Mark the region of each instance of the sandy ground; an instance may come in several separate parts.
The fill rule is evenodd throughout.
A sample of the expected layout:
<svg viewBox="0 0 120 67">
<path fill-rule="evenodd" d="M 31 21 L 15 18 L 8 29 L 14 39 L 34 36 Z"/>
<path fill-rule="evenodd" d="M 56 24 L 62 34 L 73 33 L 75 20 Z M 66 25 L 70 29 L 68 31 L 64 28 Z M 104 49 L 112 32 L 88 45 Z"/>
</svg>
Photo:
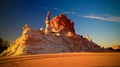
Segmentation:
<svg viewBox="0 0 120 67">
<path fill-rule="evenodd" d="M 0 67 L 78 67 L 82 66 L 82 67 L 86 66 L 84 67 L 89 66 L 109 66 L 107 67 L 112 66 L 112 67 L 119 66 L 120 66 L 120 53 L 100 53 L 84 52 L 79 52 L 75 53 L 65 53 L 49 54 L 45 54 L 29 55 L 24 56 L 6 57 L 0 57 Z"/>
</svg>

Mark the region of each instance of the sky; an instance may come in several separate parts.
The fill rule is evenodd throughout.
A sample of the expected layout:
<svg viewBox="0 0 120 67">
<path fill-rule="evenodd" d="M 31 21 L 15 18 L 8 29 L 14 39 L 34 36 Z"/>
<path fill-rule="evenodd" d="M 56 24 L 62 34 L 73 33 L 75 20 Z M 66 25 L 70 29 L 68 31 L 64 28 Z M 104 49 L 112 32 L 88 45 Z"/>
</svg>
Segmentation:
<svg viewBox="0 0 120 67">
<path fill-rule="evenodd" d="M 54 18 L 53 17 L 62 13 L 64 14 L 75 23 L 74 27 L 77 34 L 85 36 L 88 35 L 92 38 L 92 41 L 103 47 L 107 47 L 115 45 L 120 45 L 120 0 L 0 0 L 0 37 L 1 37 L 8 40 L 8 41 L 12 43 L 13 42 L 19 37 L 21 36 L 22 32 L 22 28 L 25 24 L 29 24 L 30 27 L 34 29 L 38 29 L 38 31 L 41 27 L 45 28 L 45 18 L 48 11 L 50 11 L 51 14 L 50 19 Z"/>
</svg>

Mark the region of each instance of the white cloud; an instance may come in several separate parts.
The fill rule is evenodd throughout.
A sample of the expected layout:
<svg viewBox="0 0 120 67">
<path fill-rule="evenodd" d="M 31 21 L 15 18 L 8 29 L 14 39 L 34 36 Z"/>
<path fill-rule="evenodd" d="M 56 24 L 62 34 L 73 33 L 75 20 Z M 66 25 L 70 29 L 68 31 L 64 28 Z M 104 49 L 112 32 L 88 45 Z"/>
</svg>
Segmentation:
<svg viewBox="0 0 120 67">
<path fill-rule="evenodd" d="M 60 11 L 60 9 L 58 8 L 52 8 L 52 10 Z"/>
<path fill-rule="evenodd" d="M 42 8 L 41 6 L 41 9 L 46 10 L 52 10 L 59 11 L 60 13 L 60 9 L 58 8 L 48 8 L 43 6 Z"/>
<path fill-rule="evenodd" d="M 41 7 L 41 9 L 51 10 L 55 10 L 61 12 L 62 13 L 75 15 L 81 17 L 94 19 L 107 21 L 120 22 L 120 15 L 119 17 L 117 16 L 112 16 L 109 14 L 94 14 L 84 15 L 80 15 L 75 12 L 69 11 L 64 11 L 58 8 L 53 8 Z"/>
<path fill-rule="evenodd" d="M 120 22 L 120 17 L 116 16 L 112 16 L 108 14 L 104 15 L 106 14 L 102 15 L 97 15 L 89 14 L 91 15 L 83 16 L 82 17 L 88 18 L 101 20 L 108 21 Z"/>
<path fill-rule="evenodd" d="M 66 11 L 62 13 L 71 14 L 76 14 L 76 12 Z"/>
<path fill-rule="evenodd" d="M 77 13 L 75 12 L 69 11 L 65 11 L 58 8 L 57 7 L 53 8 L 48 8 L 43 6 L 42 8 L 41 6 L 41 9 L 48 10 L 52 11 L 51 10 L 57 11 L 61 13 L 70 14 L 75 15 Z"/>
</svg>

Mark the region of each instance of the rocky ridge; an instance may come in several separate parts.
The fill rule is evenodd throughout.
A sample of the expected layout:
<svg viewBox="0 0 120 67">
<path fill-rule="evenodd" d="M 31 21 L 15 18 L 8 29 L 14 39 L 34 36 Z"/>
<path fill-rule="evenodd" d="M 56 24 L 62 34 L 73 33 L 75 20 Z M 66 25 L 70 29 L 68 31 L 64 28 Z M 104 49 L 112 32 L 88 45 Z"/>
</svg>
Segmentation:
<svg viewBox="0 0 120 67">
<path fill-rule="evenodd" d="M 40 28 L 40 30 L 35 30 L 29 27 L 29 25 L 27 24 L 23 27 L 23 31 L 21 36 L 14 42 L 12 43 L 10 47 L 1 54 L 3 56 L 14 56 L 19 55 L 36 54 L 51 53 L 55 53 L 70 52 L 80 52 L 85 51 L 89 52 L 98 51 L 102 51 L 101 47 L 96 44 L 93 42 L 92 41 L 92 40 L 88 34 L 86 38 L 82 36 L 75 33 L 74 24 L 74 22 L 68 19 L 64 14 L 60 14 L 59 16 L 55 16 L 51 21 L 50 18 L 50 13 L 49 11 L 46 17 L 46 22 L 45 20 L 46 26 L 44 31 L 44 28 Z"/>
</svg>

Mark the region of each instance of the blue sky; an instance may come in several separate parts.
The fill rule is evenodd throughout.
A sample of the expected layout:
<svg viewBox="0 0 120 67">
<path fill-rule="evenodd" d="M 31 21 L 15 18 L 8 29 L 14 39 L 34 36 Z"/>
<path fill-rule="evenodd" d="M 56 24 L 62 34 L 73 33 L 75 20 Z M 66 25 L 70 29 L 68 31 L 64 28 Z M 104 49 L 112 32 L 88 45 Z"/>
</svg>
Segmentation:
<svg viewBox="0 0 120 67">
<path fill-rule="evenodd" d="M 22 32 L 22 28 L 25 24 L 29 24 L 31 28 L 38 29 L 41 27 L 45 28 L 45 18 L 48 10 L 51 14 L 51 19 L 55 16 L 61 14 L 59 13 L 63 13 L 68 16 L 68 18 L 75 22 L 75 27 L 76 33 L 81 35 L 86 36 L 87 34 L 90 35 L 94 42 L 100 45 L 101 46 L 103 46 L 120 45 L 120 0 L 0 0 L 0 37 L 7 39 L 11 42 L 16 41 L 14 40 L 20 36 Z"/>
</svg>

